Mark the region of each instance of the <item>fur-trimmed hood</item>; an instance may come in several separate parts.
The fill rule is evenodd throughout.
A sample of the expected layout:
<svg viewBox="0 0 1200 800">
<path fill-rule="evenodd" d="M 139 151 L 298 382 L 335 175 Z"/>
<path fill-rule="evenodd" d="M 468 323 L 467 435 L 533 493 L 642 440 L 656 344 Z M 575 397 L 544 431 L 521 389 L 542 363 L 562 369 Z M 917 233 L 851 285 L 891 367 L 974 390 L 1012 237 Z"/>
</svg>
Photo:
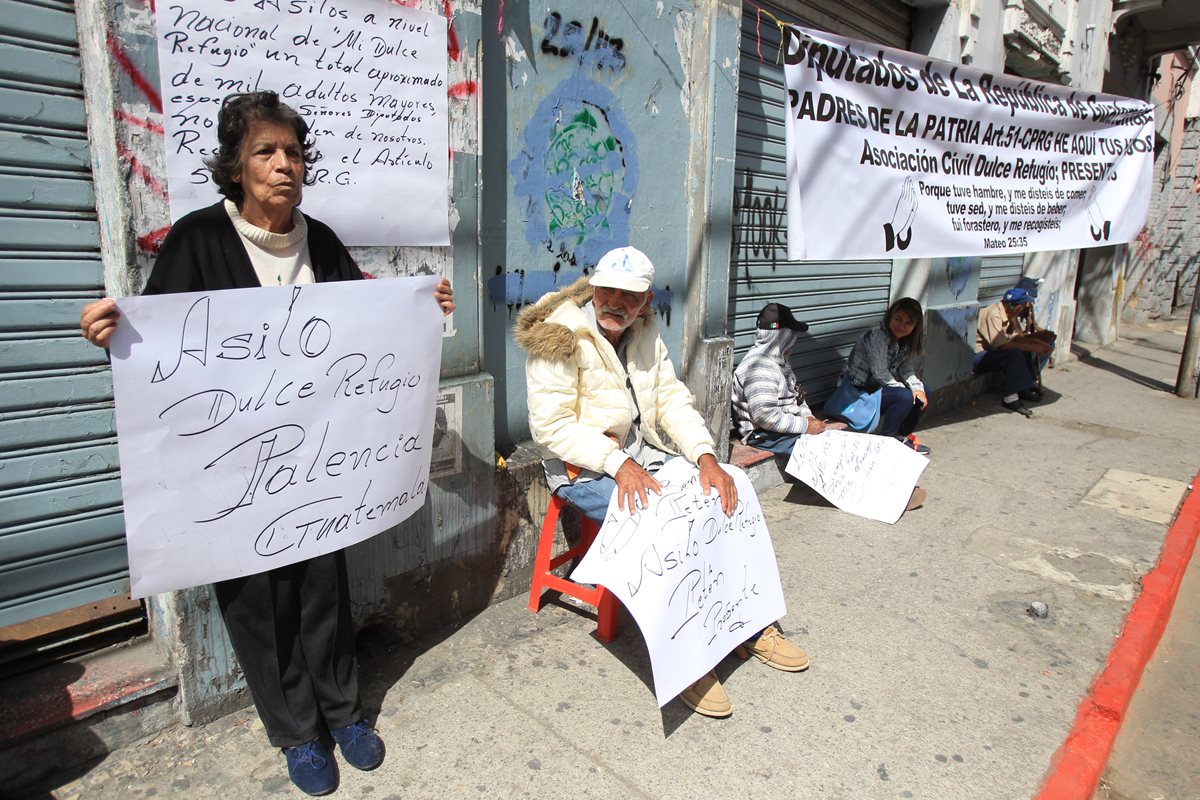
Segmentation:
<svg viewBox="0 0 1200 800">
<path fill-rule="evenodd" d="M 575 356 L 579 337 L 586 335 L 597 336 L 598 332 L 590 326 L 580 309 L 592 300 L 593 290 L 589 282 L 589 276 L 584 275 L 573 283 L 558 291 L 545 295 L 534 304 L 523 309 L 518 315 L 514 328 L 514 338 L 518 345 L 531 356 L 561 362 L 571 361 Z M 645 320 L 652 312 L 648 303 L 640 318 Z M 562 307 L 569 302 L 578 314 L 573 314 Z M 554 322 L 549 319 L 553 316 L 558 317 Z"/>
</svg>

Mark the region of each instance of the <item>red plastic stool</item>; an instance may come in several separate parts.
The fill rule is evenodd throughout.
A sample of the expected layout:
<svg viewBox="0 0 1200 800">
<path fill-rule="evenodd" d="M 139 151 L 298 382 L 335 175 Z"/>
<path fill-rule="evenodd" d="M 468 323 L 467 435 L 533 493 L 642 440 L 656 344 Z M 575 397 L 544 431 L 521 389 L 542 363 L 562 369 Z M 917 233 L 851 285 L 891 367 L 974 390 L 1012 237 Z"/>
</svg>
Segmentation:
<svg viewBox="0 0 1200 800">
<path fill-rule="evenodd" d="M 568 595 L 597 608 L 597 638 L 602 642 L 610 642 L 616 639 L 618 634 L 618 600 L 611 592 L 599 585 L 592 588 L 553 574 L 552 570 L 576 558 L 581 558 L 589 549 L 599 529 L 596 523 L 583 516 L 579 542 L 562 554 L 552 557 L 556 528 L 562 509 L 569 504 L 558 496 L 552 495 L 543 523 L 535 561 L 529 605 L 530 612 L 536 613 L 540 610 L 542 595 L 545 590 L 553 590 Z"/>
</svg>

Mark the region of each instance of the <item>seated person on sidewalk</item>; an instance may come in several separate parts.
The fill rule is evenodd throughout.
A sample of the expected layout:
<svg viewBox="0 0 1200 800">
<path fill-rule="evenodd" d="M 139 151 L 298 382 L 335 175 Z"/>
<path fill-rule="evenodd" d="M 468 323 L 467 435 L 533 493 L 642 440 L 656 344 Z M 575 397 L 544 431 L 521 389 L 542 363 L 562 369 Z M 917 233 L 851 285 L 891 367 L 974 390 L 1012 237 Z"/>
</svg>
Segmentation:
<svg viewBox="0 0 1200 800">
<path fill-rule="evenodd" d="M 1021 320 L 1028 312 L 1033 300 L 1024 288 L 1015 288 L 1007 290 L 1002 299 L 982 310 L 979 319 L 973 369 L 977 373 L 997 371 L 1002 372 L 1002 406 L 1027 416 L 1032 414 L 1021 401 L 1037 402 L 1042 394 L 1035 388 L 1042 357 L 1048 357 L 1053 350 L 1052 340 L 1036 332 L 1024 333 L 1021 327 Z"/>
<path fill-rule="evenodd" d="M 515 329 L 516 342 L 529 353 L 526 368 L 530 429 L 535 442 L 541 447 L 550 490 L 578 508 L 588 518 L 602 525 L 614 490 L 621 508 L 631 509 L 662 490 L 652 473 L 674 454 L 658 433 L 661 427 L 685 458 L 699 467 L 699 481 L 706 494 L 716 489 L 724 512 L 731 515 L 738 503 L 733 478 L 717 464 L 713 440 L 686 387 L 676 376 L 650 307 L 654 269 L 648 257 L 630 246 L 605 253 L 591 275 L 546 296 L 520 313 Z M 799 672 L 809 665 L 805 652 L 785 639 L 775 626 L 771 626 L 736 651 L 742 659 L 752 654 L 776 669 Z M 715 673 L 710 672 L 679 695 L 686 705 L 705 716 L 726 717 L 732 707 Z"/>
<path fill-rule="evenodd" d="M 863 392 L 880 392 L 878 426 L 872 433 L 894 437 L 923 455 L 929 453 L 929 448 L 916 440 L 913 433 L 928 402 L 924 385 L 910 364 L 910 356 L 920 354 L 923 346 L 923 309 L 916 299 L 905 297 L 892 302 L 880 324 L 862 333 L 852 349 L 840 380 Z"/>
<path fill-rule="evenodd" d="M 1014 288 L 1024 289 L 1032 301 L 1023 307 L 1022 312 L 1018 318 L 1018 323 L 1023 333 L 1033 335 L 1046 341 L 1053 348 L 1057 340 L 1057 335 L 1054 331 L 1044 328 L 1035 319 L 1035 305 L 1037 301 L 1039 285 L 1045 280 L 1041 278 L 1022 277 Z M 1038 355 L 1037 360 L 1037 370 L 1035 376 L 1036 385 L 1030 392 L 1034 401 L 1041 399 L 1043 391 L 1041 376 L 1041 371 L 1049 360 L 1049 355 Z"/>
<path fill-rule="evenodd" d="M 757 322 L 756 341 L 733 373 L 732 412 L 738 435 L 745 444 L 782 455 L 790 455 L 800 435 L 822 433 L 827 427 L 825 423 L 813 416 L 805 398 L 805 391 L 798 382 L 788 359 L 800 332 L 807 331 L 808 325 L 797 320 L 787 306 L 770 302 L 760 311 Z M 833 423 L 828 427 L 845 428 L 845 423 Z"/>
</svg>

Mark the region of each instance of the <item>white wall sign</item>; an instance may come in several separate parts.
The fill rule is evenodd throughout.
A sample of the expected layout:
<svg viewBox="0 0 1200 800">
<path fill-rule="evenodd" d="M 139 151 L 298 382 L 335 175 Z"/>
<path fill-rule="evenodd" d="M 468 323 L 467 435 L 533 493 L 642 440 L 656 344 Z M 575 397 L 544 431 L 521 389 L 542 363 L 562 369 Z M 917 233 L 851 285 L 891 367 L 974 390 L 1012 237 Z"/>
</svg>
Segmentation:
<svg viewBox="0 0 1200 800">
<path fill-rule="evenodd" d="M 631 513 L 617 509 L 615 494 L 598 537 L 571 577 L 576 581 L 603 585 L 618 597 L 634 617 L 645 638 L 651 659 L 655 693 L 660 708 L 707 672 L 738 645 L 784 615 L 785 609 L 774 551 L 757 496 L 746 474 L 734 466 L 721 465 L 735 480 L 739 501 L 733 517 L 725 517 L 715 491 L 706 497 L 700 488 L 697 468 L 678 457 L 654 474 L 662 486 L 662 495 L 651 494 L 648 507 Z"/>
<path fill-rule="evenodd" d="M 827 429 L 822 434 L 801 436 L 797 442 L 786 467 L 787 472 L 811 487 L 843 511 L 894 525 L 904 512 L 913 490 L 929 459 L 891 437 Z"/>
<path fill-rule="evenodd" d="M 423 505 L 427 489 L 441 348 L 441 312 L 432 295 L 437 278 L 422 277 L 122 298 L 117 301 L 122 318 L 112 342 L 114 390 L 132 596 L 138 597 L 259 572 L 346 547 L 400 523 Z"/>
<path fill-rule="evenodd" d="M 271 89 L 308 121 L 323 158 L 311 169 L 317 184 L 306 188 L 306 210 L 332 227 L 347 245 L 449 245 L 448 173 L 447 19 L 380 0 L 162 0 L 156 10 L 170 206 L 173 220 L 220 199 L 202 160 L 217 149 L 216 118 L 225 96 Z"/>
<path fill-rule="evenodd" d="M 1142 229 L 1149 207 L 1154 131 L 1153 106 L 1141 101 L 996 74 L 866 42 L 791 26 L 784 28 L 789 259 L 860 259 L 945 257 L 1093 247 L 1128 242 Z"/>
</svg>

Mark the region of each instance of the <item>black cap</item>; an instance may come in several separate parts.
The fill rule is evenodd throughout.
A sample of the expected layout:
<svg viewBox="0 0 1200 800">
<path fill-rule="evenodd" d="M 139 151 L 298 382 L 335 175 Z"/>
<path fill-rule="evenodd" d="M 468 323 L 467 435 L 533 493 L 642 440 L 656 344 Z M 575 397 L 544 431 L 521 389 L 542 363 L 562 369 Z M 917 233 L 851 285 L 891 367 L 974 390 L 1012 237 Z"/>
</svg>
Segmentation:
<svg viewBox="0 0 1200 800">
<path fill-rule="evenodd" d="M 786 328 L 801 332 L 806 332 L 810 328 L 806 323 L 796 320 L 791 311 L 787 306 L 777 303 L 769 303 L 760 312 L 757 319 L 757 329 L 771 329 Z"/>
</svg>

